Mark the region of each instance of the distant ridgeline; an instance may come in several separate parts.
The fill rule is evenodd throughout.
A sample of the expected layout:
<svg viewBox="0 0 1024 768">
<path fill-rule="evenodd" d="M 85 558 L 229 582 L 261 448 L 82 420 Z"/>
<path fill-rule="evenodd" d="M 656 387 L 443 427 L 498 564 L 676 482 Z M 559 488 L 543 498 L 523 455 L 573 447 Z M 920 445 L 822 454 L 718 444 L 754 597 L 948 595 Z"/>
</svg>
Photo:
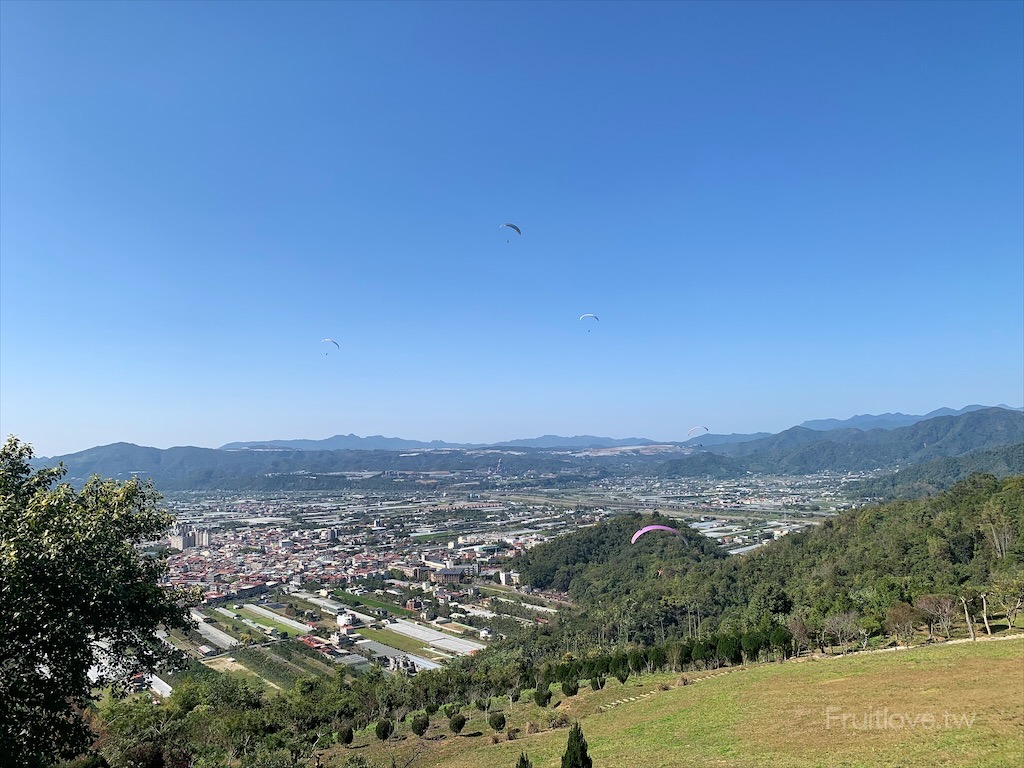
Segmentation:
<svg viewBox="0 0 1024 768">
<path fill-rule="evenodd" d="M 751 472 L 776 475 L 899 469 L 902 476 L 913 465 L 938 462 L 911 481 L 892 481 L 877 487 L 875 495 L 891 495 L 905 488 L 909 493 L 942 488 L 976 470 L 1001 476 L 1022 471 L 1020 446 L 1024 444 L 1024 412 L 1002 408 L 981 408 L 950 416 L 942 416 L 887 430 L 840 428 L 824 431 L 798 426 L 774 435 L 749 439 L 708 435 L 684 445 L 694 453 L 665 462 L 664 454 L 520 447 L 501 453 L 501 471 L 505 483 L 536 484 L 541 475 L 545 486 L 577 485 L 603 477 L 644 473 L 668 478 L 689 477 L 737 478 Z M 34 466 L 51 466 L 62 460 L 67 467 L 69 480 L 78 485 L 91 475 L 124 479 L 136 475 L 152 479 L 160 491 L 185 490 L 264 491 L 394 487 L 403 472 L 475 472 L 485 482 L 498 462 L 494 450 L 449 448 L 400 453 L 394 450 L 302 450 L 280 447 L 233 450 L 184 447 L 161 449 L 118 443 L 60 457 L 34 460 Z M 373 477 L 350 477 L 350 473 L 390 473 Z M 586 436 L 569 440 L 607 440 Z"/>
</svg>

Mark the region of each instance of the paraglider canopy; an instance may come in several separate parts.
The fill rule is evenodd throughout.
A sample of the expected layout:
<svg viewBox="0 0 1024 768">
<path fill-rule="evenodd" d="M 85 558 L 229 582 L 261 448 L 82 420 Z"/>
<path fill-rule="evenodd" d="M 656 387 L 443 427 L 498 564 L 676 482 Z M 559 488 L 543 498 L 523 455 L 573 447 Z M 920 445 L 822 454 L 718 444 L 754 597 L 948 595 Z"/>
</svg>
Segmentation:
<svg viewBox="0 0 1024 768">
<path fill-rule="evenodd" d="M 324 338 L 323 340 L 322 338 L 322 343 L 333 343 L 340 351 L 340 346 L 336 340 L 329 338 Z"/>
<path fill-rule="evenodd" d="M 522 232 L 520 228 L 516 225 L 511 223 L 505 223 L 501 225 L 500 224 L 499 228 L 507 227 L 513 230 L 521 236 Z"/>
<path fill-rule="evenodd" d="M 596 321 L 599 321 L 599 318 L 595 315 L 590 313 L 586 313 L 586 314 L 581 315 L 579 319 L 583 320 L 586 318 L 592 318 Z"/>
<path fill-rule="evenodd" d="M 688 437 L 693 435 L 695 433 L 704 433 L 709 432 L 708 428 L 704 426 L 694 426 L 688 430 L 687 435 Z"/>
<path fill-rule="evenodd" d="M 635 544 L 638 539 L 646 533 L 656 530 L 662 530 L 679 535 L 679 531 L 670 527 L 662 525 L 650 525 L 645 527 L 644 527 L 634 533 L 631 539 L 631 544 Z"/>
</svg>

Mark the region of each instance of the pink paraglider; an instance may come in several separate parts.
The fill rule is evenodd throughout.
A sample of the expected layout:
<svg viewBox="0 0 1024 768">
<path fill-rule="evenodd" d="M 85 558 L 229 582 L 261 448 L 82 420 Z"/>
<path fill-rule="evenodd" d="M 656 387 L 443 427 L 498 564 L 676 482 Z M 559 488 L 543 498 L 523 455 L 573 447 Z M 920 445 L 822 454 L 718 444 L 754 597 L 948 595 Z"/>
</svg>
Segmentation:
<svg viewBox="0 0 1024 768">
<path fill-rule="evenodd" d="M 631 544 L 634 544 L 641 536 L 650 531 L 657 530 L 662 530 L 677 534 L 679 533 L 679 531 L 670 527 L 662 525 L 650 525 L 641 529 L 634 533 L 631 539 Z"/>
</svg>

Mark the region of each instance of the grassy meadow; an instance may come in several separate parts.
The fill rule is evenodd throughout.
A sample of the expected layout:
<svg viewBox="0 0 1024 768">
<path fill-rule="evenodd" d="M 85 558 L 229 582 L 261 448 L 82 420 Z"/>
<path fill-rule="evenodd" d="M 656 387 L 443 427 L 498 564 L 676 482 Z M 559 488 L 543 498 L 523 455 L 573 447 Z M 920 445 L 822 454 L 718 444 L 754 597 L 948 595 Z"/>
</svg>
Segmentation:
<svg viewBox="0 0 1024 768">
<path fill-rule="evenodd" d="M 527 752 L 536 768 L 557 768 L 566 743 L 567 728 L 550 729 L 550 720 L 561 713 L 581 722 L 595 767 L 654 768 L 720 766 L 727 768 L 826 768 L 942 766 L 1002 767 L 1024 765 L 1024 636 L 994 642 L 958 643 L 895 651 L 687 674 L 693 684 L 679 685 L 681 674 L 657 674 L 629 680 L 624 686 L 612 678 L 599 693 L 582 684 L 578 695 L 567 700 L 555 685 L 553 703 L 543 710 L 525 698 L 510 709 L 507 700 L 495 705 L 521 733 L 516 740 L 494 743 L 484 714 L 471 707 L 462 709 L 469 721 L 458 738 L 448 731 L 446 718 L 436 714 L 426 735 L 429 743 L 410 768 L 513 768 L 521 751 Z M 386 746 L 378 743 L 371 732 L 360 733 L 350 749 L 335 748 L 324 763 L 340 765 L 354 751 L 377 763 L 389 764 L 392 753 L 402 765 L 421 742 L 404 723 Z M 525 733 L 530 721 L 541 726 L 538 734 Z"/>
</svg>

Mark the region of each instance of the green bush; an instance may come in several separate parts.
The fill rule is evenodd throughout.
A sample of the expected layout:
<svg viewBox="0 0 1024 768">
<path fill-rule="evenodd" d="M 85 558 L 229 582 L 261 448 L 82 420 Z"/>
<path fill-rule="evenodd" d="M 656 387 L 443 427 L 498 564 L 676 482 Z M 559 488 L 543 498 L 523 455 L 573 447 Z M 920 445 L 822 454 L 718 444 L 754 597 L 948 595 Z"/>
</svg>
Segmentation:
<svg viewBox="0 0 1024 768">
<path fill-rule="evenodd" d="M 449 728 L 453 734 L 458 735 L 462 731 L 466 724 L 466 717 L 461 714 L 456 714 L 449 719 Z"/>
<path fill-rule="evenodd" d="M 354 735 L 352 725 L 346 725 L 339 731 L 337 739 L 339 743 L 346 746 L 352 743 Z"/>
<path fill-rule="evenodd" d="M 420 737 L 422 737 L 429 727 L 429 716 L 423 713 L 419 713 L 414 716 L 411 724 L 411 728 L 414 734 Z"/>
<path fill-rule="evenodd" d="M 570 719 L 565 713 L 559 712 L 550 720 L 549 725 L 551 729 L 557 729 L 567 727 L 570 725 Z"/>
</svg>

